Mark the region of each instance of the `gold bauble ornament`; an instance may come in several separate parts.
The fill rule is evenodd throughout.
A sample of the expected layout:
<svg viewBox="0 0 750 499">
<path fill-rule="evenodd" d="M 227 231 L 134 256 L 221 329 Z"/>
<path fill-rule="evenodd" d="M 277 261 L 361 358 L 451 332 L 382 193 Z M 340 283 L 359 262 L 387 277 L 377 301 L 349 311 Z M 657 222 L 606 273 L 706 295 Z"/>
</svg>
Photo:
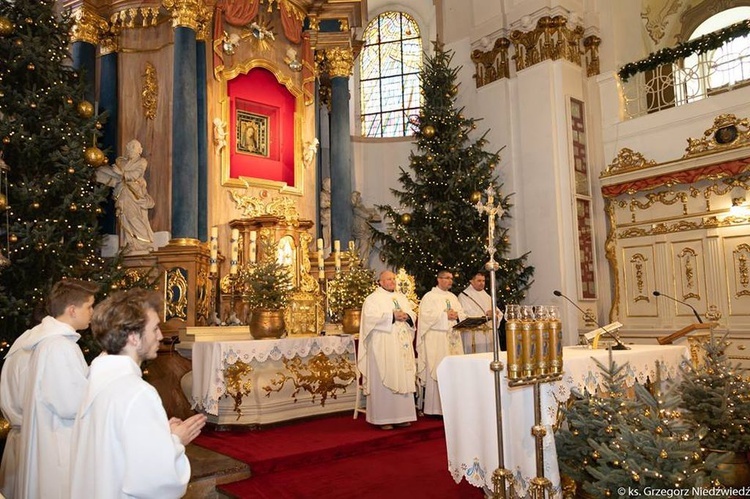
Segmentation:
<svg viewBox="0 0 750 499">
<path fill-rule="evenodd" d="M 85 148 L 84 155 L 85 159 L 88 164 L 93 167 L 97 167 L 103 164 L 106 158 L 102 150 L 95 146 Z"/>
<path fill-rule="evenodd" d="M 13 33 L 14 29 L 14 26 L 11 20 L 4 16 L 0 16 L 0 36 L 6 37 Z"/>
<path fill-rule="evenodd" d="M 422 133 L 425 137 L 429 139 L 434 137 L 436 133 L 436 129 L 431 125 L 427 125 L 422 128 Z"/>
<path fill-rule="evenodd" d="M 659 435 L 661 435 L 663 432 L 663 428 L 660 426 L 659 426 L 655 428 L 655 433 Z"/>
<path fill-rule="evenodd" d="M 17 235 L 13 234 L 12 233 L 9 237 L 9 241 L 13 243 L 15 243 L 19 240 L 18 239 Z"/>
<path fill-rule="evenodd" d="M 30 72 L 31 71 L 35 70 L 35 65 L 33 63 L 29 63 L 27 66 L 27 68 Z"/>
<path fill-rule="evenodd" d="M 4 440 L 6 439 L 11 428 L 10 422 L 6 419 L 4 418 L 0 418 L 0 439 Z"/>
<path fill-rule="evenodd" d="M 92 103 L 85 100 L 78 103 L 77 107 L 77 111 L 80 117 L 85 118 L 83 119 L 88 119 L 92 117 L 94 113 L 94 107 Z"/>
<path fill-rule="evenodd" d="M 432 162 L 434 159 L 434 157 L 433 156 L 428 154 L 426 157 L 426 159 L 428 162 Z"/>
<path fill-rule="evenodd" d="M 76 204 L 74 203 L 72 203 L 69 208 L 71 212 L 72 211 L 77 211 L 78 208 Z"/>
<path fill-rule="evenodd" d="M 475 191 L 471 193 L 470 197 L 470 201 L 472 204 L 476 204 L 480 202 L 482 198 L 482 193 L 479 191 Z"/>
<path fill-rule="evenodd" d="M 411 214 L 407 213 L 405 213 L 401 215 L 400 220 L 402 224 L 407 225 L 411 222 L 412 218 Z"/>
<path fill-rule="evenodd" d="M 9 144 L 11 141 L 10 137 L 5 136 L 2 140 L 4 144 Z"/>
<path fill-rule="evenodd" d="M 668 457 L 668 453 L 665 451 L 667 450 L 662 449 L 659 454 L 659 457 L 663 459 L 667 459 Z"/>
<path fill-rule="evenodd" d="M 7 198 L 5 194 L 0 193 L 0 211 L 2 211 L 6 209 L 7 207 Z"/>
</svg>

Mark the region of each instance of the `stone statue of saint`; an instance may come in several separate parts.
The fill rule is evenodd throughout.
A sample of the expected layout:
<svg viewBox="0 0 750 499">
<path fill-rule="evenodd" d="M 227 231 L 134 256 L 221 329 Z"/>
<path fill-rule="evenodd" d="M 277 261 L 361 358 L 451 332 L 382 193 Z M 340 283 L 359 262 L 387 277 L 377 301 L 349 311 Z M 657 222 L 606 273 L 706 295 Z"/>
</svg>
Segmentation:
<svg viewBox="0 0 750 499">
<path fill-rule="evenodd" d="M 147 191 L 147 185 L 144 176 L 147 166 L 147 160 L 141 156 L 142 152 L 142 146 L 138 140 L 132 140 L 126 145 L 125 155 L 117 158 L 114 165 L 97 168 L 96 177 L 97 181 L 114 188 L 113 194 L 120 227 L 120 241 L 124 253 L 129 254 L 147 253 L 154 248 L 154 235 L 148 219 L 148 210 L 154 207 L 154 201 Z"/>
<path fill-rule="evenodd" d="M 372 230 L 369 223 L 380 222 L 381 219 L 376 209 L 367 207 L 362 203 L 360 191 L 353 191 L 351 195 L 351 201 L 353 212 L 353 218 L 352 235 L 355 241 L 355 246 L 362 262 L 366 267 L 372 248 Z"/>
<path fill-rule="evenodd" d="M 331 248 L 330 240 L 331 238 L 330 232 L 331 226 L 331 182 L 330 177 L 323 179 L 320 195 L 320 211 L 319 211 L 321 230 L 321 234 L 324 241 L 324 248 Z"/>
</svg>

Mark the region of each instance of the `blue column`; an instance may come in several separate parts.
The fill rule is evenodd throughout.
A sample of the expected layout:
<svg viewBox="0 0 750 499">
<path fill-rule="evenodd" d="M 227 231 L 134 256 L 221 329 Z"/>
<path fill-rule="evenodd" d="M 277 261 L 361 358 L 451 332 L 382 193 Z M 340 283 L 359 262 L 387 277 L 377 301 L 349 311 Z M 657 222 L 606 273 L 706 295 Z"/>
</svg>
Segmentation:
<svg viewBox="0 0 750 499">
<path fill-rule="evenodd" d="M 117 52 L 113 51 L 102 55 L 100 59 L 99 104 L 99 112 L 108 114 L 102 131 L 101 144 L 103 150 L 108 153 L 108 163 L 113 164 L 118 154 L 117 146 L 118 128 L 118 57 Z M 116 219 L 114 202 L 110 193 L 103 208 L 105 213 L 101 221 L 103 231 L 107 234 L 116 234 Z"/>
<path fill-rule="evenodd" d="M 207 98 L 206 42 L 202 40 L 198 40 L 196 48 L 196 70 L 197 92 L 197 111 L 198 115 L 197 124 L 198 178 L 198 203 L 197 207 L 198 237 L 202 242 L 208 240 L 208 232 L 207 228 L 208 220 L 208 137 Z"/>
<path fill-rule="evenodd" d="M 199 180 L 197 130 L 198 112 L 197 108 L 196 55 L 196 41 L 195 30 L 178 25 L 175 29 L 174 42 L 173 96 L 172 133 L 172 233 L 171 238 L 198 238 L 198 184 Z"/>
<path fill-rule="evenodd" d="M 93 104 L 95 100 L 96 53 L 96 45 L 83 41 L 76 41 L 72 43 L 71 51 L 72 63 L 74 68 L 83 74 L 85 82 L 85 91 L 84 98 Z"/>
<path fill-rule="evenodd" d="M 331 112 L 330 129 L 331 151 L 331 239 L 341 241 L 342 247 L 346 247 L 348 241 L 352 240 L 351 232 L 353 220 L 353 213 L 350 199 L 352 190 L 351 151 L 348 78 L 338 76 L 331 78 L 332 93 L 331 98 Z"/>
</svg>

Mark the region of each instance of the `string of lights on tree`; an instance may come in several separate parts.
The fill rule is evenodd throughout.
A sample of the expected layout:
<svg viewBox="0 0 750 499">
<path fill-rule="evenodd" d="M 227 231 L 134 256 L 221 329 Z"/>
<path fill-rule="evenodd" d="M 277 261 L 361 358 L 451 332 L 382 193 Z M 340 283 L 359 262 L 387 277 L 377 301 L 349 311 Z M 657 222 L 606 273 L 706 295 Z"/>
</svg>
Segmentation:
<svg viewBox="0 0 750 499">
<path fill-rule="evenodd" d="M 681 59 L 686 58 L 694 54 L 702 54 L 715 49 L 736 38 L 748 35 L 750 31 L 750 19 L 732 25 L 694 39 L 680 43 L 671 48 L 664 48 L 650 54 L 645 58 L 638 61 L 626 64 L 619 69 L 618 76 L 624 82 L 637 73 L 653 70 L 664 64 L 672 64 Z"/>
<path fill-rule="evenodd" d="M 96 145 L 104 119 L 85 98 L 85 84 L 81 74 L 70 66 L 69 44 L 72 21 L 69 11 L 56 15 L 54 1 L 20 2 L 0 0 L 0 96 L 0 149 L 7 173 L 4 197 L 0 202 L 6 222 L 1 229 L 5 242 L 6 265 L 0 271 L 0 352 L 30 325 L 35 307 L 42 302 L 52 284 L 66 276 L 103 282 L 105 290 L 117 286 L 125 276 L 117 260 L 109 261 L 100 257 L 101 239 L 98 220 L 108 189 L 95 181 L 95 169 L 106 161 L 105 154 Z"/>
<path fill-rule="evenodd" d="M 454 272 L 454 291 L 462 288 L 476 271 L 482 270 L 489 257 L 487 251 L 487 215 L 481 214 L 474 208 L 482 193 L 492 187 L 504 211 L 503 219 L 509 218 L 510 196 L 501 195 L 495 172 L 500 159 L 499 153 L 486 151 L 488 131 L 473 141 L 470 136 L 477 128 L 476 119 L 464 117 L 463 108 L 457 109 L 455 104 L 458 91 L 456 81 L 459 68 L 451 68 L 452 52 L 443 50 L 442 44 L 436 41 L 434 55 L 426 57 L 420 76 L 422 88 L 423 103 L 419 115 L 409 118 L 414 131 L 416 149 L 409 155 L 410 169 L 400 168 L 399 179 L 402 189 L 391 189 L 400 206 L 379 205 L 388 226 L 383 230 L 373 229 L 373 237 L 380 250 L 381 258 L 393 268 L 403 268 L 414 277 L 418 294 L 423 294 L 435 285 L 437 272 L 444 267 Z M 533 267 L 526 266 L 526 254 L 514 259 L 501 258 L 511 248 L 506 228 L 500 227 L 495 244 L 500 266 L 497 276 L 499 302 L 504 303 L 519 303 L 523 298 L 533 276 Z"/>
</svg>

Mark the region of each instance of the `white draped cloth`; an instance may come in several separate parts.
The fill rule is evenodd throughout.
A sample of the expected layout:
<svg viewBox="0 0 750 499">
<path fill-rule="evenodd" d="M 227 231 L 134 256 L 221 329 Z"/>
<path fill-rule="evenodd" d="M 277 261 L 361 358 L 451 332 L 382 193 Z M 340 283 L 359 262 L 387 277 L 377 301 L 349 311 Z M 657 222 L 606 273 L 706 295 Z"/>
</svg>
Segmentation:
<svg viewBox="0 0 750 499">
<path fill-rule="evenodd" d="M 362 376 L 362 386 L 367 399 L 366 413 L 367 421 L 373 424 L 396 424 L 417 420 L 413 394 L 416 390 L 416 363 L 413 345 L 416 316 L 406 296 L 397 292 L 391 292 L 380 287 L 367 297 L 363 304 L 361 316 L 359 339 L 358 368 Z M 394 313 L 397 309 L 407 313 L 411 320 L 411 325 L 406 321 L 394 321 Z"/>
<path fill-rule="evenodd" d="M 423 410 L 425 414 L 442 415 L 437 378 L 437 368 L 443 358 L 449 355 L 463 355 L 463 346 L 460 333 L 452 327 L 458 322 L 448 319 L 447 312 L 452 309 L 458 312 L 459 321 L 464 320 L 466 315 L 457 297 L 449 291 L 443 291 L 437 286 L 425 294 L 420 303 L 418 321 L 417 344 L 417 374 L 420 384 L 425 387 L 424 404 Z"/>
<path fill-rule="evenodd" d="M 22 349 L 29 354 L 22 414 L 21 433 L 22 446 L 18 455 L 18 472 L 16 486 L 16 497 L 50 499 L 67 497 L 70 470 L 69 459 L 72 428 L 85 385 L 88 368 L 80 348 L 77 344 L 80 335 L 69 325 L 48 316 L 44 318 L 41 324 L 18 338 L 23 342 Z"/>
<path fill-rule="evenodd" d="M 183 497 L 192 471 L 184 447 L 177 436 L 171 433 L 169 422 L 161 400 L 155 388 L 143 380 L 140 367 L 127 355 L 102 355 L 92 362 L 90 378 L 74 429 L 74 442 L 71 455 L 72 467 L 70 498 L 108 499 L 136 497 L 166 499 Z"/>
</svg>

